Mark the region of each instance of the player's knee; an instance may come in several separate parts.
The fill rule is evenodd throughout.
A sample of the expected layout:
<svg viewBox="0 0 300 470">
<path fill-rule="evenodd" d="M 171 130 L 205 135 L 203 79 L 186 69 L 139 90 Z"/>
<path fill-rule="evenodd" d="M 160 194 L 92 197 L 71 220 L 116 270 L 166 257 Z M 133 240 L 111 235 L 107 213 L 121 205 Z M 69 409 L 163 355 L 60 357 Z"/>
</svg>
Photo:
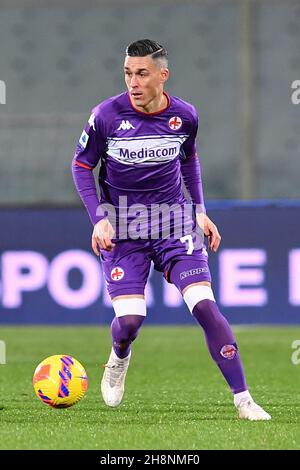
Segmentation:
<svg viewBox="0 0 300 470">
<path fill-rule="evenodd" d="M 224 316 L 220 312 L 218 307 L 215 302 L 209 299 L 203 299 L 196 304 L 193 309 L 192 313 L 201 326 L 209 327 L 213 330 L 218 330 L 222 329 L 224 325 L 227 321 Z"/>
<path fill-rule="evenodd" d="M 215 300 L 213 292 L 210 286 L 201 284 L 197 284 L 199 285 L 194 285 L 186 289 L 183 295 L 183 298 L 189 309 L 192 314 L 193 310 L 196 305 L 203 301 L 211 301 L 215 302 Z"/>
<path fill-rule="evenodd" d="M 127 342 L 128 341 L 132 342 L 137 337 L 139 329 L 140 329 L 145 318 L 145 316 L 139 315 L 128 315 L 124 316 L 118 317 L 119 327 L 120 329 L 121 341 Z"/>
</svg>

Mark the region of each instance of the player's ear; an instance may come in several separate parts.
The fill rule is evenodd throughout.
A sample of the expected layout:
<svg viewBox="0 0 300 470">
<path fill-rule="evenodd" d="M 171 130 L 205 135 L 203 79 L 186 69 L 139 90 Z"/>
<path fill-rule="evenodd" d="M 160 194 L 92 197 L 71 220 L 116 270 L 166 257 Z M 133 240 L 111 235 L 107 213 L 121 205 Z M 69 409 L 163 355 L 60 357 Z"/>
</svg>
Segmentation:
<svg viewBox="0 0 300 470">
<path fill-rule="evenodd" d="M 161 69 L 161 82 L 164 83 L 168 80 L 169 76 L 170 72 L 169 74 L 169 70 L 168 68 L 165 68 Z"/>
</svg>

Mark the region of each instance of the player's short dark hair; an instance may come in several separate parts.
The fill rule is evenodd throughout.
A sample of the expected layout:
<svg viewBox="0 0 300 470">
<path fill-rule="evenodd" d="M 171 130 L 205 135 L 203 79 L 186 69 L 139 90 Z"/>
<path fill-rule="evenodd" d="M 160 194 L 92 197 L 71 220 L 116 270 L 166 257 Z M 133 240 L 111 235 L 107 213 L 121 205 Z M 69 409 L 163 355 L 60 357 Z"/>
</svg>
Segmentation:
<svg viewBox="0 0 300 470">
<path fill-rule="evenodd" d="M 147 39 L 144 39 L 133 42 L 127 46 L 126 51 L 126 55 L 132 57 L 144 57 L 150 54 L 153 60 L 160 59 L 164 59 L 167 65 L 167 58 L 168 54 L 165 48 L 157 42 L 152 40 Z"/>
</svg>

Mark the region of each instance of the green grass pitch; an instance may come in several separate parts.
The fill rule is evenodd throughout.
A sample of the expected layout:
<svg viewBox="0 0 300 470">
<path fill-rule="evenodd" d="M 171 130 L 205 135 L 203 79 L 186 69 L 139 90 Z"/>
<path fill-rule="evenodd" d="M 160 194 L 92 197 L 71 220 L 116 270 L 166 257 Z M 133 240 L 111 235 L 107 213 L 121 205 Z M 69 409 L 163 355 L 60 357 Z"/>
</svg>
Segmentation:
<svg viewBox="0 0 300 470">
<path fill-rule="evenodd" d="M 248 383 L 253 396 L 272 416 L 272 422 L 251 422 L 238 420 L 232 402 L 232 396 L 217 368 L 208 355 L 202 333 L 197 326 L 155 327 L 145 326 L 133 346 L 132 362 L 127 375 L 127 384 L 123 403 L 116 409 L 107 408 L 100 397 L 99 383 L 110 349 L 109 327 L 1 327 L 0 339 L 6 341 L 7 353 L 7 364 L 0 366 L 0 449 L 142 449 L 146 450 L 173 449 L 177 450 L 222 449 L 300 449 L 300 365 L 293 365 L 291 361 L 293 340 L 300 339 L 300 328 L 237 328 L 235 332 L 246 370 Z M 89 378 L 89 391 L 81 402 L 71 408 L 55 410 L 47 407 L 35 396 L 31 382 L 33 372 L 38 363 L 49 355 L 62 353 L 71 354 L 85 365 Z"/>
</svg>

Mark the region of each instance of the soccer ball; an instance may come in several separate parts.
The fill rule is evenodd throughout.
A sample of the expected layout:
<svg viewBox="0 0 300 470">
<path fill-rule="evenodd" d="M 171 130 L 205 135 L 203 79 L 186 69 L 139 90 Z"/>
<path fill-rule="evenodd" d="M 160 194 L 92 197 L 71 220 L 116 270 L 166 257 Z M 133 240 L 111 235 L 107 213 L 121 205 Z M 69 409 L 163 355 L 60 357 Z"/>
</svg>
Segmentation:
<svg viewBox="0 0 300 470">
<path fill-rule="evenodd" d="M 33 384 L 35 392 L 39 399 L 44 403 L 54 408 L 64 408 L 72 406 L 82 399 L 86 392 L 88 387 L 88 378 L 84 368 L 76 359 L 68 355 L 53 355 L 42 361 L 37 367 L 33 376 Z"/>
</svg>

